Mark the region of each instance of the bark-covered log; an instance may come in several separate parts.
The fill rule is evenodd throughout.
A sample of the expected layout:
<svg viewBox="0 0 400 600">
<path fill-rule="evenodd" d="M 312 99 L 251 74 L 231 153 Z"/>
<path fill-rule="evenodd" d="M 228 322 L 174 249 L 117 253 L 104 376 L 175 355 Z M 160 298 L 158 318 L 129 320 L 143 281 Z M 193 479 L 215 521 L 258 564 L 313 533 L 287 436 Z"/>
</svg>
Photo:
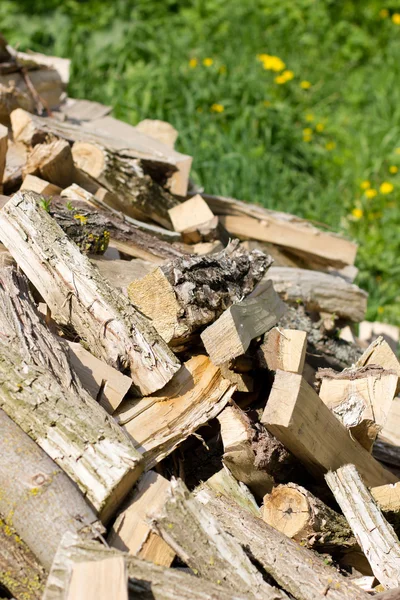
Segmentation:
<svg viewBox="0 0 400 600">
<path fill-rule="evenodd" d="M 42 322 L 27 293 L 27 284 L 11 269 L 3 269 L 0 279 L 0 382 L 0 406 L 76 483 L 105 521 L 110 516 L 138 477 L 142 468 L 140 456 L 112 418 L 86 393 L 72 372 L 69 364 L 67 352 Z"/>
<path fill-rule="evenodd" d="M 148 320 L 117 290 L 112 288 L 89 261 L 69 239 L 56 222 L 37 203 L 37 196 L 28 192 L 22 192 L 15 195 L 0 212 L 0 238 L 23 270 L 41 294 L 52 312 L 55 321 L 73 326 L 78 334 L 88 345 L 94 355 L 120 370 L 129 370 L 134 383 L 142 394 L 148 394 L 163 387 L 180 367 L 179 362 Z"/>
</svg>

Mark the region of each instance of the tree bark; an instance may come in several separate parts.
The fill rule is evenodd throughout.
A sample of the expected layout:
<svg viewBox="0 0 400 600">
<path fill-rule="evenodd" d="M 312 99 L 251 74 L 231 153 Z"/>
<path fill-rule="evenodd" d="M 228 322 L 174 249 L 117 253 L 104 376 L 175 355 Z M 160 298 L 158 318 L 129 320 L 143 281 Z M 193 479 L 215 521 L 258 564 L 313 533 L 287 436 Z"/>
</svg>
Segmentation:
<svg viewBox="0 0 400 600">
<path fill-rule="evenodd" d="M 0 238 L 40 293 L 51 310 L 54 320 L 63 324 L 72 325 L 78 334 L 88 345 L 94 355 L 121 371 L 129 370 L 134 383 L 142 394 L 148 394 L 163 387 L 180 367 L 179 362 L 148 320 L 117 290 L 108 285 L 97 270 L 69 239 L 50 215 L 37 205 L 37 196 L 28 192 L 22 192 L 15 195 L 0 212 Z"/>
</svg>

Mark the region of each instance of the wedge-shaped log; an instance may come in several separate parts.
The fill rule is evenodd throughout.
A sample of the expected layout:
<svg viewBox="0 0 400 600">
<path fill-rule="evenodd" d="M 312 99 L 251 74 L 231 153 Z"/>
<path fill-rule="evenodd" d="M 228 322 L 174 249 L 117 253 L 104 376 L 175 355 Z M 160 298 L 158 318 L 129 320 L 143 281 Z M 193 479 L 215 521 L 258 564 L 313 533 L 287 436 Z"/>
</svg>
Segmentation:
<svg viewBox="0 0 400 600">
<path fill-rule="evenodd" d="M 152 526 L 171 546 L 184 561 L 202 577 L 214 583 L 223 584 L 231 588 L 233 593 L 246 594 L 249 598 L 280 599 L 287 598 L 286 594 L 271 586 L 264 581 L 260 573 L 254 566 L 236 540 L 225 532 L 219 523 L 197 499 L 191 495 L 181 480 L 172 480 L 166 501 L 161 510 L 153 512 Z"/>
<path fill-rule="evenodd" d="M 180 348 L 185 345 L 193 333 L 216 319 L 227 308 L 252 292 L 265 273 L 271 263 L 271 259 L 260 251 L 248 252 L 240 248 L 237 239 L 219 254 L 200 256 L 186 256 L 169 262 L 150 273 L 142 279 L 134 281 L 128 288 L 128 293 L 131 300 L 144 314 L 150 318 L 160 335 L 173 347 Z M 276 296 L 276 304 L 280 302 Z"/>
<path fill-rule="evenodd" d="M 23 170 L 23 175 L 36 175 L 61 188 L 65 188 L 73 183 L 75 175 L 75 168 L 69 143 L 65 140 L 56 140 L 47 144 L 37 144 L 30 152 L 25 166 Z"/>
<path fill-rule="evenodd" d="M 44 324 L 29 297 L 25 278 L 17 275 L 12 268 L 0 271 L 0 375 L 2 383 L 0 394 L 0 406 L 76 483 L 104 521 L 109 518 L 140 475 L 142 468 L 140 456 L 112 418 L 84 390 L 70 368 L 67 352 Z"/>
<path fill-rule="evenodd" d="M 95 268 L 44 209 L 38 206 L 36 194 L 21 191 L 15 195 L 0 212 L 0 238 L 19 265 L 41 294 L 52 312 L 55 321 L 65 324 L 71 324 L 80 336 L 88 345 L 94 355 L 120 370 L 130 371 L 134 383 L 142 394 L 149 394 L 164 386 L 181 365 L 148 320 L 130 304 L 123 294 L 112 288 Z"/>
<path fill-rule="evenodd" d="M 369 365 L 376 365 L 388 370 L 393 370 L 398 375 L 399 379 L 397 387 L 397 395 L 400 391 L 400 364 L 399 360 L 388 343 L 384 339 L 381 335 L 377 339 L 372 342 L 355 364 L 356 367 L 363 367 Z"/>
<path fill-rule="evenodd" d="M 200 195 L 196 195 L 190 199 L 168 210 L 174 230 L 178 232 L 184 232 L 185 230 L 200 226 L 208 222 L 214 218 L 214 215 L 206 203 Z"/>
<path fill-rule="evenodd" d="M 67 600 L 108 600 L 111 598 L 114 600 L 128 600 L 128 578 L 125 563 L 123 556 L 111 556 L 98 561 L 92 561 L 78 562 L 73 564 L 67 597 Z"/>
<path fill-rule="evenodd" d="M 227 309 L 215 322 L 204 330 L 200 337 L 212 361 L 218 365 L 244 354 L 250 345 L 251 340 L 263 334 L 276 324 L 286 311 L 286 307 L 277 294 L 271 281 L 268 281 L 254 291 L 249 297 Z"/>
<path fill-rule="evenodd" d="M 225 406 L 233 394 L 235 387 L 221 376 L 220 370 L 211 363 L 208 357 L 200 355 L 192 358 L 183 365 L 181 369 L 164 389 L 156 394 L 136 400 L 130 400 L 123 403 L 115 416 L 116 420 L 131 437 L 135 445 L 143 455 L 146 469 L 150 469 L 167 455 L 199 427 L 218 415 Z"/>
<path fill-rule="evenodd" d="M 319 477 L 327 471 L 338 468 L 350 462 L 356 465 L 367 486 L 376 486 L 394 482 L 398 480 L 392 473 L 385 469 L 363 448 L 350 435 L 346 429 L 322 401 L 314 390 L 306 382 L 301 375 L 282 371 L 277 371 L 268 402 L 262 417 L 262 421 L 270 432 L 278 438 L 315 476 Z"/>
<path fill-rule="evenodd" d="M 370 491 L 372 496 L 387 520 L 394 528 L 398 536 L 400 532 L 400 482 L 393 484 L 389 484 L 372 488 Z"/>
<path fill-rule="evenodd" d="M 24 178 L 23 182 L 21 186 L 20 191 L 32 191 L 46 196 L 50 196 L 57 195 L 61 193 L 61 188 L 46 181 L 37 176 L 28 174 Z"/>
<path fill-rule="evenodd" d="M 257 353 L 260 367 L 275 371 L 278 369 L 302 374 L 304 366 L 307 344 L 307 332 L 294 329 L 286 329 L 274 328 L 265 335 L 264 340 Z"/>
<path fill-rule="evenodd" d="M 349 464 L 340 468 L 335 472 L 330 472 L 325 476 L 326 480 L 345 516 L 370 564 L 376 578 L 387 588 L 394 588 L 400 586 L 400 543 L 392 528 L 387 522 L 368 491 L 354 465 Z"/>
<path fill-rule="evenodd" d="M 324 403 L 360 443 L 365 448 L 370 451 L 378 433 L 386 423 L 392 402 L 395 394 L 399 376 L 393 371 L 388 371 L 380 367 L 370 365 L 370 366 L 351 369 L 338 373 L 330 369 L 320 369 L 316 377 L 322 380 L 319 395 Z"/>
<path fill-rule="evenodd" d="M 158 140 L 166 145 L 171 148 L 174 148 L 174 145 L 179 134 L 177 130 L 169 123 L 165 121 L 154 119 L 145 119 L 139 122 L 135 127 L 138 131 Z"/>
<path fill-rule="evenodd" d="M 148 471 L 141 478 L 133 491 L 127 499 L 110 532 L 108 539 L 109 545 L 123 551 L 127 551 L 132 555 L 159 565 L 169 567 L 175 557 L 175 553 L 162 538 L 152 531 L 148 522 L 149 513 L 161 507 L 166 500 L 169 487 L 169 481 L 154 471 Z"/>
</svg>

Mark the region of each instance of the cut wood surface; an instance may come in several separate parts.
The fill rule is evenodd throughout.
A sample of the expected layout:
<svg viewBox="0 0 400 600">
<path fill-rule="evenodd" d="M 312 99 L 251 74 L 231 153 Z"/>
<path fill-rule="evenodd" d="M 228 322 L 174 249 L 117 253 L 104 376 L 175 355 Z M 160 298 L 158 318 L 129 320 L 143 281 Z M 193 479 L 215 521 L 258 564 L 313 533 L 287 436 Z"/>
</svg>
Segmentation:
<svg viewBox="0 0 400 600">
<path fill-rule="evenodd" d="M 219 414 L 231 397 L 235 388 L 221 376 L 220 370 L 212 364 L 208 357 L 200 355 L 193 357 L 183 365 L 181 369 L 164 389 L 154 395 L 135 400 L 135 399 L 124 402 L 118 411 L 116 417 L 117 421 L 131 437 L 135 446 L 143 455 L 146 469 L 150 469 L 157 463 L 164 458 L 199 427 Z"/>
<path fill-rule="evenodd" d="M 262 417 L 262 421 L 270 432 L 274 435 L 317 477 L 329 470 L 334 470 L 348 463 L 355 464 L 367 486 L 376 486 L 396 482 L 398 478 L 389 471 L 385 469 L 363 448 L 352 438 L 347 430 L 331 412 L 315 392 L 299 374 L 277 371 L 271 393 L 266 407 Z"/>
<path fill-rule="evenodd" d="M 307 332 L 293 329 L 282 329 L 275 327 L 265 335 L 264 340 L 257 352 L 260 366 L 275 371 L 278 369 L 302 374 L 304 366 L 307 344 Z"/>
<path fill-rule="evenodd" d="M 139 558 L 150 561 L 156 564 L 169 567 L 175 557 L 175 553 L 166 542 L 151 530 L 148 521 L 149 512 L 160 509 L 167 498 L 167 493 L 170 484 L 168 480 L 153 471 L 148 471 L 141 478 L 135 488 L 126 501 L 122 511 L 118 516 L 108 536 L 108 544 L 122 551 L 126 551 Z"/>
<path fill-rule="evenodd" d="M 190 199 L 169 209 L 168 211 L 174 230 L 178 232 L 183 232 L 188 229 L 197 228 L 212 220 L 214 216 L 207 204 L 199 194 Z"/>
<path fill-rule="evenodd" d="M 204 330 L 200 337 L 212 361 L 218 365 L 245 353 L 250 344 L 251 340 L 261 335 L 273 327 L 285 313 L 286 308 L 276 292 L 271 281 L 267 281 L 260 293 L 254 292 L 247 298 L 231 306 L 211 325 Z"/>
<path fill-rule="evenodd" d="M 387 342 L 395 354 L 397 352 L 400 336 L 400 331 L 398 327 L 385 323 L 364 321 L 359 324 L 359 330 L 358 339 L 363 343 L 369 344 L 380 336 Z"/>
<path fill-rule="evenodd" d="M 398 536 L 400 533 L 400 482 L 396 483 L 370 488 L 370 493 L 387 520 L 394 528 Z"/>
<path fill-rule="evenodd" d="M 70 146 L 66 140 L 56 140 L 47 144 L 37 144 L 30 152 L 25 166 L 23 170 L 23 176 L 30 174 L 39 176 L 62 189 L 72 184 L 74 180 L 75 172 L 75 168 Z"/>
<path fill-rule="evenodd" d="M 144 119 L 138 123 L 135 127 L 138 131 L 159 141 L 173 149 L 175 143 L 178 136 L 178 131 L 169 123 L 165 121 L 154 119 Z"/>
<path fill-rule="evenodd" d="M 83 256 L 50 215 L 37 204 L 37 197 L 29 192 L 20 192 L 15 195 L 0 212 L 0 238 L 16 261 L 39 291 L 50 308 L 54 319 L 62 324 L 71 324 L 90 348 L 94 355 L 121 370 L 129 370 L 135 385 L 143 393 L 150 393 L 164 386 L 181 365 L 147 319 L 135 309 L 121 293 L 110 287 L 87 258 Z"/>
<path fill-rule="evenodd" d="M 6 160 L 8 145 L 8 128 L 0 124 L 0 190 L 1 192 L 3 178 L 6 166 Z"/>
<path fill-rule="evenodd" d="M 400 586 L 400 543 L 392 528 L 387 522 L 368 491 L 354 465 L 349 464 L 340 468 L 335 472 L 329 472 L 326 476 L 326 480 L 345 516 L 370 564 L 376 578 L 387 588 L 394 588 Z"/>
<path fill-rule="evenodd" d="M 384 462 L 399 467 L 400 465 L 400 398 L 396 397 L 391 404 L 387 420 L 373 447 L 373 453 L 375 457 Z"/>
<path fill-rule="evenodd" d="M 19 191 L 23 191 L 27 190 L 31 191 L 48 196 L 58 195 L 62 191 L 61 188 L 48 182 L 41 178 L 34 175 L 29 174 L 24 177 L 23 182 Z"/>
<path fill-rule="evenodd" d="M 400 377 L 400 363 L 398 358 L 389 345 L 382 336 L 380 336 L 371 343 L 358 360 L 355 365 L 357 367 L 361 367 L 369 365 L 378 365 L 388 370 L 392 370 Z M 400 378 L 397 387 L 397 393 L 400 393 Z"/>
<path fill-rule="evenodd" d="M 341 374 L 329 369 L 321 369 L 316 376 L 321 380 L 320 397 L 325 404 L 350 432 L 354 438 L 365 448 L 370 451 L 378 433 L 386 423 L 398 382 L 398 375 L 393 371 L 387 371 L 381 367 L 370 365 L 368 366 L 345 370 Z"/>
<path fill-rule="evenodd" d="M 292 303 L 302 301 L 308 310 L 322 311 L 357 322 L 364 318 L 367 306 L 367 293 L 354 284 L 346 282 L 343 278 L 320 272 L 304 269 L 297 269 L 286 267 L 271 267 L 268 273 L 268 277 L 274 284 L 276 290 L 284 300 Z"/>
<path fill-rule="evenodd" d="M 1 358 L 0 363 L 2 390 L 0 397 L 0 406 L 75 482 L 103 519 L 107 521 L 141 473 L 142 467 L 140 456 L 114 421 L 84 390 L 70 367 L 67 353 L 57 339 L 43 323 L 29 296 L 27 280 L 11 268 L 0 271 L 0 332 Z"/>
<path fill-rule="evenodd" d="M 17 143 L 9 139 L 8 144 L 8 148 L 6 158 L 6 162 L 5 171 L 3 177 L 3 184 L 4 192 L 8 193 L 16 191 L 21 184 L 23 179 L 22 172 L 23 166 L 25 165 L 27 154 L 27 147 L 22 143 Z"/>
<path fill-rule="evenodd" d="M 128 579 L 126 571 L 124 558 L 121 556 L 115 556 L 96 561 L 79 562 L 73 565 L 68 591 L 67 600 L 111 600 L 128 600 Z"/>
<path fill-rule="evenodd" d="M 149 273 L 154 270 L 154 263 L 142 259 L 122 260 L 110 260 L 105 257 L 91 256 L 91 262 L 97 267 L 104 278 L 114 287 L 119 288 L 128 297 L 128 286 L 134 281 L 143 278 Z"/>
<path fill-rule="evenodd" d="M 167 499 L 162 508 L 152 514 L 152 526 L 189 566 L 202 577 L 214 583 L 226 585 L 235 593 L 246 595 L 250 598 L 259 598 L 275 600 L 287 598 L 286 594 L 266 583 L 260 573 L 254 566 L 236 540 L 225 532 L 219 523 L 197 499 L 191 495 L 181 480 L 172 480 L 170 486 Z"/>
</svg>

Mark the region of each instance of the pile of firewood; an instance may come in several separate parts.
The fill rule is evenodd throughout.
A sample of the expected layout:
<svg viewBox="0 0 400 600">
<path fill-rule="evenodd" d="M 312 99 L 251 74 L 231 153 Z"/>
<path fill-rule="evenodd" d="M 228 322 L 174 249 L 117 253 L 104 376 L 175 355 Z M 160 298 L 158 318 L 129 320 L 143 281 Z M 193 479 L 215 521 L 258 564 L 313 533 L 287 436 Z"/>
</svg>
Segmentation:
<svg viewBox="0 0 400 600">
<path fill-rule="evenodd" d="M 15 52 L 0 38 L 0 204 L 0 378 L 0 598 L 53 600 L 174 599 L 360 600 L 382 592 L 381 599 L 396 597 L 383 590 L 400 587 L 400 487 L 400 408 L 396 329 L 363 322 L 357 338 L 355 325 L 364 319 L 368 295 L 354 284 L 356 244 L 297 217 L 231 199 L 203 194 L 189 180 L 191 158 L 173 149 L 177 133 L 168 123 L 147 120 L 134 127 L 110 117 L 110 107 L 65 97 L 69 61 Z"/>
</svg>

